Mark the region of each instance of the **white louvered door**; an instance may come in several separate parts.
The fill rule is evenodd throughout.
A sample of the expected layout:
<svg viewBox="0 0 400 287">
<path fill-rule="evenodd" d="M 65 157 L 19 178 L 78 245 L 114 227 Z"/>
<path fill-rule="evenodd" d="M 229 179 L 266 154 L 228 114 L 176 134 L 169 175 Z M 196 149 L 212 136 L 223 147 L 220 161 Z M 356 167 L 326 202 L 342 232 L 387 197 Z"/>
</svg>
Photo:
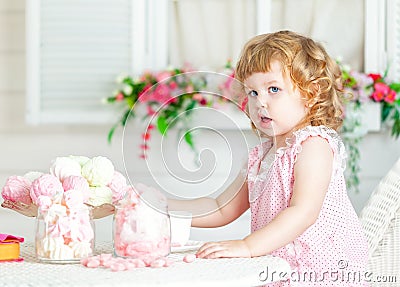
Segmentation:
<svg viewBox="0 0 400 287">
<path fill-rule="evenodd" d="M 27 0 L 27 82 L 27 99 L 28 104 L 27 119 L 31 123 L 102 123 L 116 120 L 109 107 L 102 103 L 102 99 L 111 96 L 116 87 L 115 78 L 122 73 L 129 74 L 138 73 L 144 69 L 165 67 L 167 62 L 167 8 L 165 0 L 156 0 L 150 1 L 138 0 Z"/>
<path fill-rule="evenodd" d="M 388 0 L 387 7 L 387 20 L 386 24 L 387 32 L 387 47 L 388 61 L 390 65 L 389 75 L 392 79 L 396 80 L 400 80 L 400 0 Z"/>
</svg>

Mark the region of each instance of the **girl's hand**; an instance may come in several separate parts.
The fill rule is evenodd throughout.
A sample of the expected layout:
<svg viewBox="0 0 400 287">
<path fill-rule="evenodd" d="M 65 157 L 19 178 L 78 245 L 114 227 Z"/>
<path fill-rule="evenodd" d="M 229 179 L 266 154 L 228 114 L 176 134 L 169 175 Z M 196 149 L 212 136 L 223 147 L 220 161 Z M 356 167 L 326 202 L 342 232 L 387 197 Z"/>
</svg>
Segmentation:
<svg viewBox="0 0 400 287">
<path fill-rule="evenodd" d="M 211 242 L 206 243 L 200 247 L 196 254 L 197 258 L 205 258 L 209 259 L 218 258 L 243 257 L 251 257 L 251 253 L 247 245 L 244 240 L 229 240 L 231 241 Z"/>
</svg>

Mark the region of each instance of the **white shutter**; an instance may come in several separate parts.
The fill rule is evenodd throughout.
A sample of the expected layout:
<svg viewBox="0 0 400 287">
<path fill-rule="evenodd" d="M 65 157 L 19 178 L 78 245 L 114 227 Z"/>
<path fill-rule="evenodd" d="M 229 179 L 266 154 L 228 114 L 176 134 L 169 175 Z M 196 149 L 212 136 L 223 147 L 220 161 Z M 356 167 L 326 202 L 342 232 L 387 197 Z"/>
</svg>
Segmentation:
<svg viewBox="0 0 400 287">
<path fill-rule="evenodd" d="M 116 87 L 115 78 L 122 73 L 140 72 L 145 68 L 159 68 L 166 63 L 166 37 L 156 34 L 166 35 L 166 6 L 161 5 L 157 13 L 161 16 L 151 19 L 154 2 L 163 4 L 167 1 L 125 0 L 26 0 L 27 14 L 27 71 L 28 123 L 103 123 L 117 120 L 112 108 L 102 103 L 102 99 L 111 96 Z M 155 23 L 150 28 L 149 23 L 156 19 Z M 163 52 L 157 52 L 153 46 L 157 47 Z"/>
<path fill-rule="evenodd" d="M 394 80 L 400 80 L 400 0 L 388 0 L 387 11 L 387 40 L 388 60 L 390 65 L 389 76 Z"/>
<path fill-rule="evenodd" d="M 378 72 L 382 73 L 389 67 L 389 77 L 393 79 L 400 79 L 400 0 L 365 0 L 365 72 Z"/>
</svg>

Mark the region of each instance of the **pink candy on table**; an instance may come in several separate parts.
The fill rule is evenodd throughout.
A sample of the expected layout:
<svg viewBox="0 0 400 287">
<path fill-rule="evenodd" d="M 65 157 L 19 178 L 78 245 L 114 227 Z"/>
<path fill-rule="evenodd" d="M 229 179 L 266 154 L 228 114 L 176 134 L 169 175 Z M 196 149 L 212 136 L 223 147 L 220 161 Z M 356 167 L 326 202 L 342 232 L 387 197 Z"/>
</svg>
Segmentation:
<svg viewBox="0 0 400 287">
<path fill-rule="evenodd" d="M 194 254 L 187 254 L 183 259 L 183 261 L 187 263 L 191 263 L 195 261 L 196 257 L 196 255 Z"/>
<path fill-rule="evenodd" d="M 126 258 L 112 257 L 112 254 L 103 254 L 86 258 L 85 258 L 80 261 L 83 266 L 90 268 L 94 268 L 103 267 L 111 269 L 112 272 L 130 270 L 137 268 L 142 268 L 146 267 L 157 268 L 167 267 L 172 265 L 173 261 L 167 258 L 163 257 L 156 258 L 152 257 L 147 257 L 146 260 Z"/>
</svg>

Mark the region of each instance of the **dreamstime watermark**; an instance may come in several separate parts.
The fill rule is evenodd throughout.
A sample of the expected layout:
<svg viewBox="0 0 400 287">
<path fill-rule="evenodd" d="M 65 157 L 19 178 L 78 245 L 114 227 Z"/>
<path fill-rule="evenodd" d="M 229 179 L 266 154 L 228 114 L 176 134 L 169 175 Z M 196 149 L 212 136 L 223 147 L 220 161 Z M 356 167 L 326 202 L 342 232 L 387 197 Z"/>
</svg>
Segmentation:
<svg viewBox="0 0 400 287">
<path fill-rule="evenodd" d="M 337 269 L 322 271 L 314 271 L 312 270 L 302 271 L 280 272 L 268 267 L 259 273 L 259 280 L 265 283 L 269 282 L 282 281 L 300 282 L 316 283 L 320 282 L 353 283 L 359 283 L 363 282 L 374 283 L 395 283 L 400 282 L 400 278 L 395 275 L 389 275 L 375 274 L 369 271 L 353 271 L 348 269 L 348 261 L 344 260 L 338 260 Z"/>
</svg>

